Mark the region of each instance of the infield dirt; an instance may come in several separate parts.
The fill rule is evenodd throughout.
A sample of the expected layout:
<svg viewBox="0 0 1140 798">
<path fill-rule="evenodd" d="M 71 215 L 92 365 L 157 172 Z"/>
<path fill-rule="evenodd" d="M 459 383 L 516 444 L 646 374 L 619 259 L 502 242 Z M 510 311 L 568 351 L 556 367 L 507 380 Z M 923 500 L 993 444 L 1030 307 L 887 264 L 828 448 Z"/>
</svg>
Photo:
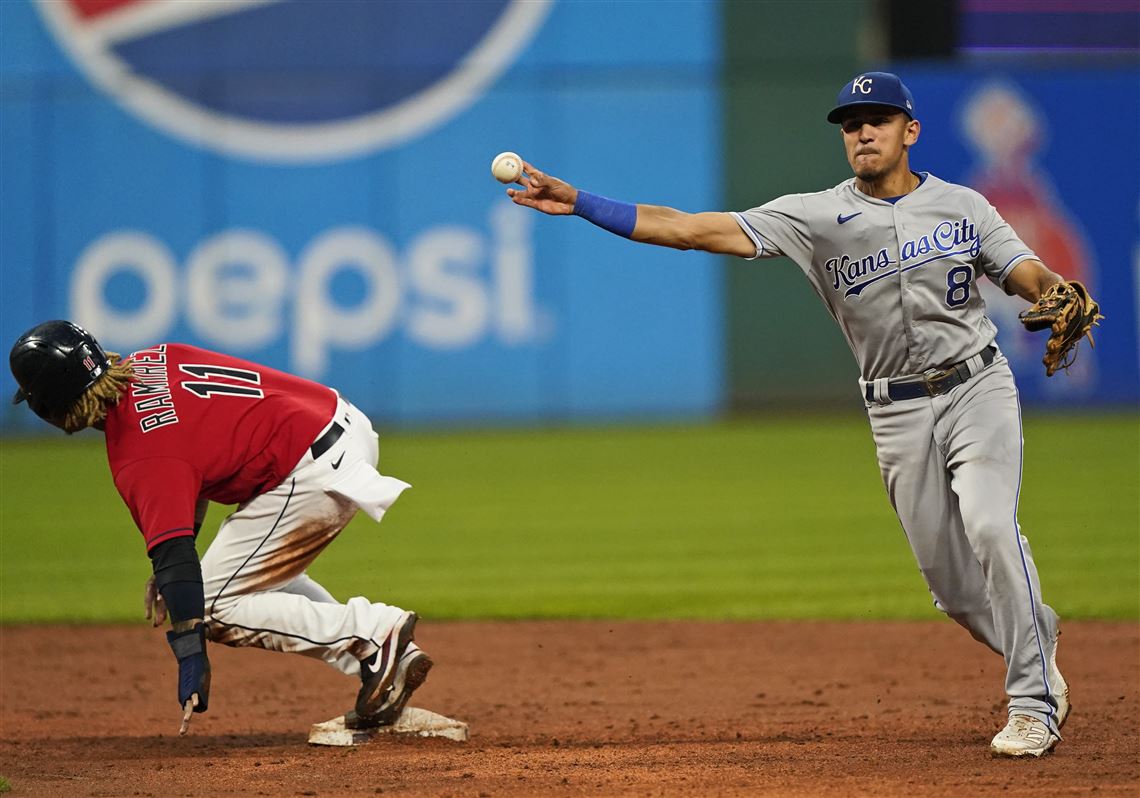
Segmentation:
<svg viewBox="0 0 1140 798">
<path fill-rule="evenodd" d="M 1035 796 L 1136 796 L 1140 790 L 1140 627 L 1134 622 L 1063 622 L 1059 663 L 1072 687 L 1073 713 L 1054 755 L 1035 761 L 991 760 L 987 743 L 1004 721 L 1003 664 L 951 622 L 458 622 L 436 623 L 423 618 L 416 639 L 438 663 L 412 703 L 469 722 L 471 741 L 385 739 L 353 750 L 308 747 L 308 726 L 350 708 L 356 685 L 324 664 L 290 655 L 212 646 L 213 682 L 210 712 L 195 716 L 189 737 L 179 739 L 174 662 L 160 631 L 141 626 L 11 627 L 0 628 L 0 774 L 10 779 L 13 796 L 348 795 L 509 797 L 518 796 Z"/>
</svg>

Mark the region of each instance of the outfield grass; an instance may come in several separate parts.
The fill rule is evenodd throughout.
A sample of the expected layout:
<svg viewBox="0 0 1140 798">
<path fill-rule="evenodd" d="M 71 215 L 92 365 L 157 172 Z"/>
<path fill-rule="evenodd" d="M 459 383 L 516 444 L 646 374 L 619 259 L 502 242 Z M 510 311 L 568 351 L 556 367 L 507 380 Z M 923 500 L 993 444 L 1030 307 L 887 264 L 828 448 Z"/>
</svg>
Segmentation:
<svg viewBox="0 0 1140 798">
<path fill-rule="evenodd" d="M 423 434 L 395 433 L 382 436 L 382 470 L 414 483 L 379 527 L 360 515 L 309 571 L 341 598 L 360 593 L 417 610 L 428 618 L 517 617 L 918 618 L 936 616 L 881 485 L 865 417 L 786 416 L 702 425 Z M 142 541 L 111 483 L 99 434 L 87 432 L 79 436 L 0 441 L 0 622 L 140 620 L 142 586 L 150 571 Z M 1020 519 L 1039 565 L 1046 599 L 1065 617 L 1140 618 L 1140 424 L 1134 414 L 1105 417 L 1029 417 Z M 226 509 L 214 508 L 199 546 L 202 551 Z"/>
</svg>

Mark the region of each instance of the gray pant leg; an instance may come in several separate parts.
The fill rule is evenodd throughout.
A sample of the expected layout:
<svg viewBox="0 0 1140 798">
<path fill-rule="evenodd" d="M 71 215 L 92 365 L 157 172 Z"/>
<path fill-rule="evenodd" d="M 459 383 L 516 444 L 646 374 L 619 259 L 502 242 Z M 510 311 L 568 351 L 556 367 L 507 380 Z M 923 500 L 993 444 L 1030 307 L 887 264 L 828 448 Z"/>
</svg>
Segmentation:
<svg viewBox="0 0 1140 798">
<path fill-rule="evenodd" d="M 996 364 L 947 397 L 938 397 L 947 404 L 935 432 L 942 440 L 964 527 L 984 576 L 993 611 L 993 622 L 1007 666 L 1006 690 L 1010 697 L 1010 710 L 1029 712 L 1051 723 L 1054 706 L 1048 679 L 1048 664 L 1057 631 L 1057 614 L 1042 601 L 1038 573 L 1026 540 L 1021 534 L 1016 515 L 1021 472 L 1022 436 L 1020 413 L 1012 376 L 1004 365 Z"/>
<path fill-rule="evenodd" d="M 1010 696 L 1010 709 L 1029 713 L 1054 726 L 1054 705 L 1047 679 L 1047 666 L 1058 624 L 1055 612 L 1042 602 L 1036 567 L 1015 519 L 1020 478 L 1021 440 L 1020 415 L 1011 373 L 1002 361 L 944 397 L 912 400 L 868 408 L 884 482 L 922 573 L 939 608 L 971 632 L 976 639 L 1003 655 L 1007 664 L 1006 689 Z"/>
<path fill-rule="evenodd" d="M 942 453 L 934 443 L 934 413 L 929 401 L 915 400 L 882 407 L 872 407 L 869 411 L 883 481 L 919 568 L 937 607 L 970 632 L 973 637 L 998 653 L 1002 653 L 1001 643 L 996 632 L 984 574 L 963 527 L 957 496 L 951 488 Z"/>
</svg>

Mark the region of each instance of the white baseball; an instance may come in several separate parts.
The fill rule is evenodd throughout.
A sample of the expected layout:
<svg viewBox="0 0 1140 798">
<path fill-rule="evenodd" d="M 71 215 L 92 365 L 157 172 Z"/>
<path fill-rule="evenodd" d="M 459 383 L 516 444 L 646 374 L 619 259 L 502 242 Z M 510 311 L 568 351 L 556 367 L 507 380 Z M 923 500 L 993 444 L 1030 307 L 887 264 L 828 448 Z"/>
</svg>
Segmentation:
<svg viewBox="0 0 1140 798">
<path fill-rule="evenodd" d="M 522 174 L 522 159 L 514 152 L 507 151 L 499 154 L 492 160 L 491 171 L 493 176 L 500 182 L 506 184 L 516 182 Z"/>
</svg>

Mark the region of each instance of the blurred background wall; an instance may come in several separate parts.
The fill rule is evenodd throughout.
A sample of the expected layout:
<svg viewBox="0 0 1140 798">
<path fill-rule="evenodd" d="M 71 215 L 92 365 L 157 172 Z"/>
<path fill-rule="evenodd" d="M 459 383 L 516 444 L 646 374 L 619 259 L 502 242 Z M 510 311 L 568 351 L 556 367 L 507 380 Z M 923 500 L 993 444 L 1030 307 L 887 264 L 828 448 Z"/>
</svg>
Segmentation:
<svg viewBox="0 0 1140 798">
<path fill-rule="evenodd" d="M 822 190 L 850 176 L 835 129 L 822 119 L 840 86 L 859 71 L 886 67 L 901 72 L 916 95 L 924 133 L 911 158 L 915 168 L 980 188 L 1054 269 L 1087 280 L 1109 319 L 1069 376 L 1045 381 L 1039 360 L 1043 339 L 1022 334 L 1014 321 L 1020 305 L 994 289 L 986 295 L 1027 404 L 1066 407 L 1135 404 L 1138 398 L 1137 302 L 1140 261 L 1140 90 L 1138 14 L 1132 1 L 786 2 L 587 2 L 583 0 L 433 0 L 362 2 L 287 0 L 7 0 L 0 4 L 0 327 L 5 343 L 44 318 L 73 317 L 118 352 L 172 339 L 216 348 L 321 380 L 342 390 L 382 425 L 526 423 L 587 419 L 700 418 L 751 407 L 855 405 L 856 367 L 833 324 L 790 261 L 748 262 L 630 244 L 580 221 L 547 218 L 510 205 L 488 171 L 496 152 L 514 149 L 538 167 L 601 194 L 692 210 L 746 209 L 784 193 Z M 0 423 L 8 431 L 40 429 L 39 421 L 2 403 Z"/>
<path fill-rule="evenodd" d="M 821 191 L 851 176 L 835 128 L 821 121 L 841 85 L 861 70 L 884 69 L 899 72 L 915 95 L 922 133 L 910 156 L 912 168 L 979 189 L 1048 265 L 1065 276 L 1085 281 L 1111 318 L 1067 375 L 1046 379 L 1040 363 L 1043 339 L 1023 332 L 1015 316 L 1025 305 L 983 279 L 982 290 L 1026 405 L 1051 407 L 1135 405 L 1138 397 L 1137 313 L 1140 222 L 1140 10 L 1134 2 L 1110 0 L 955 0 L 835 2 L 766 1 L 725 3 L 726 124 L 724 179 L 727 208 L 750 208 L 781 194 Z M 726 259 L 728 403 L 737 408 L 846 403 L 860 374 L 838 330 L 793 264 Z"/>
</svg>

